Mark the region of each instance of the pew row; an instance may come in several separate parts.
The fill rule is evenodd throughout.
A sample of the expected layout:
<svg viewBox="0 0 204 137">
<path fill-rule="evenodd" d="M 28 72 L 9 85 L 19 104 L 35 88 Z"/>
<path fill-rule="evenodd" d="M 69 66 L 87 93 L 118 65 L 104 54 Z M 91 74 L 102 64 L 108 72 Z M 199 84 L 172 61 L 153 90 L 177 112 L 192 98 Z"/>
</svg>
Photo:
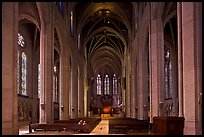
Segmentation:
<svg viewBox="0 0 204 137">
<path fill-rule="evenodd" d="M 122 118 L 124 119 L 118 118 L 120 119 L 109 119 L 109 133 L 115 133 L 119 132 L 126 133 L 129 131 L 148 131 L 149 127 L 149 123 L 148 120 L 141 120 L 129 118 Z"/>
<path fill-rule="evenodd" d="M 29 133 L 32 133 L 32 130 L 37 131 L 68 131 L 80 132 L 89 133 L 96 127 L 101 120 L 100 118 L 79 118 L 75 119 L 63 120 L 58 120 L 53 123 L 45 124 L 33 123 L 35 124 L 29 124 Z M 78 125 L 78 122 L 81 120 L 86 121 L 86 125 Z"/>
</svg>

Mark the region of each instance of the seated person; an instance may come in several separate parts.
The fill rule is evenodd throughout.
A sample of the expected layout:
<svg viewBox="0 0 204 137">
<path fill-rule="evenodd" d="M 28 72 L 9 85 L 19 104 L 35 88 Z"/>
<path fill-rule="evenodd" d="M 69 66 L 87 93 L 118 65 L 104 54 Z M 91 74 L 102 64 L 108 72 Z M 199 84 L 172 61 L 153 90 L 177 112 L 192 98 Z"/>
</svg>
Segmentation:
<svg viewBox="0 0 204 137">
<path fill-rule="evenodd" d="M 83 121 L 83 125 L 87 125 L 86 121 Z"/>
<path fill-rule="evenodd" d="M 83 120 L 80 120 L 78 123 L 78 125 L 82 125 L 83 124 Z"/>
</svg>

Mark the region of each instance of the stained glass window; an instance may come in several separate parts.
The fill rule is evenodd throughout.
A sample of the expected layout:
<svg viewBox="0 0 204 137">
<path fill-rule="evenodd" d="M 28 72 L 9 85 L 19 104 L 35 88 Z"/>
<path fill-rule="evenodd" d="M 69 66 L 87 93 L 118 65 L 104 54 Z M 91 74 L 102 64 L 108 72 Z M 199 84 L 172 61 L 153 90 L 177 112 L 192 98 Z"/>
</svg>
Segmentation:
<svg viewBox="0 0 204 137">
<path fill-rule="evenodd" d="M 172 74 L 171 70 L 172 71 L 171 67 L 170 54 L 170 50 L 167 48 L 165 51 L 165 62 L 164 66 L 165 65 L 164 69 L 165 77 L 165 97 L 167 98 L 171 98 L 172 96 Z"/>
<path fill-rule="evenodd" d="M 40 64 L 38 64 L 38 98 L 40 98 Z"/>
<path fill-rule="evenodd" d="M 78 49 L 80 49 L 80 34 L 78 34 Z"/>
<path fill-rule="evenodd" d="M 72 34 L 73 32 L 73 11 L 71 11 L 70 16 L 70 23 L 71 21 L 70 26 L 70 30 Z"/>
<path fill-rule="evenodd" d="M 58 78 L 59 77 L 55 76 L 55 102 L 59 101 L 58 100 Z"/>
<path fill-rule="evenodd" d="M 98 74 L 97 79 L 97 94 L 100 95 L 101 95 L 101 78 L 100 74 Z"/>
<path fill-rule="evenodd" d="M 27 63 L 27 58 L 25 52 L 22 52 L 22 67 L 21 71 L 22 69 L 21 75 L 22 73 L 21 77 L 21 81 L 22 79 L 21 84 L 21 88 L 22 92 L 20 92 L 24 95 L 27 95 L 26 89 L 27 87 L 26 88 L 27 81 L 26 83 L 27 69 L 26 71 Z"/>
<path fill-rule="evenodd" d="M 117 79 L 115 74 L 114 73 L 113 80 L 113 94 L 117 94 Z"/>
<path fill-rule="evenodd" d="M 108 75 L 105 75 L 104 84 L 104 94 L 109 94 L 109 79 Z"/>
<path fill-rule="evenodd" d="M 18 45 L 22 46 L 20 47 L 25 47 L 25 42 L 23 37 L 19 32 L 18 34 Z"/>
<path fill-rule="evenodd" d="M 27 90 L 26 92 L 27 86 L 26 87 L 27 82 L 26 80 L 27 74 L 27 60 L 26 53 L 24 51 L 25 46 L 25 42 L 24 38 L 21 33 L 18 33 L 18 38 L 17 43 L 19 47 L 18 46 L 17 55 L 17 92 L 18 94 L 27 95 Z"/>
<path fill-rule="evenodd" d="M 54 91 L 53 96 L 53 101 L 56 102 L 58 101 L 58 81 L 57 72 L 57 68 L 55 64 L 54 69 L 54 88 L 53 93 Z"/>
<path fill-rule="evenodd" d="M 20 70 L 19 57 L 19 50 L 17 50 L 17 93 L 20 94 Z"/>
<path fill-rule="evenodd" d="M 59 9 L 61 14 L 63 15 L 63 2 L 59 2 Z"/>
</svg>

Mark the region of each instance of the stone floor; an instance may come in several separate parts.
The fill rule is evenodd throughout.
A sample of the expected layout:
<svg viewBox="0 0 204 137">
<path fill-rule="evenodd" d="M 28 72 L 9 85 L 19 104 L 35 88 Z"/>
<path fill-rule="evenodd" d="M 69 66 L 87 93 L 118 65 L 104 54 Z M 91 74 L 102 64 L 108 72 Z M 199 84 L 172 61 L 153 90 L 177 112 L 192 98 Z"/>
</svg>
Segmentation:
<svg viewBox="0 0 204 137">
<path fill-rule="evenodd" d="M 68 131 L 60 131 L 62 132 L 54 131 L 45 131 L 47 132 L 41 131 L 37 131 L 30 133 L 29 134 L 28 126 L 21 127 L 19 130 L 19 135 L 150 135 L 152 134 L 147 132 L 143 132 L 129 131 L 129 132 L 125 134 L 121 133 L 113 134 L 109 134 L 109 120 L 107 119 L 102 119 L 100 123 L 95 127 L 91 133 L 83 133 Z"/>
</svg>

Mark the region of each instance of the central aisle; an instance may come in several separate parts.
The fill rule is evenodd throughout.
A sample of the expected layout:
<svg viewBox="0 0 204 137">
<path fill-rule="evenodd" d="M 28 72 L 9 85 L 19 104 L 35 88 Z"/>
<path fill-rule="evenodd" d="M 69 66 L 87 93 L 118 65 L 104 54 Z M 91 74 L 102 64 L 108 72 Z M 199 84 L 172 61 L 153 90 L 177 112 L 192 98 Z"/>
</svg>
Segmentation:
<svg viewBox="0 0 204 137">
<path fill-rule="evenodd" d="M 101 120 L 101 121 L 93 130 L 90 134 L 97 135 L 95 134 L 100 135 L 105 135 L 109 134 L 109 120 L 105 119 L 103 120 Z"/>
</svg>

